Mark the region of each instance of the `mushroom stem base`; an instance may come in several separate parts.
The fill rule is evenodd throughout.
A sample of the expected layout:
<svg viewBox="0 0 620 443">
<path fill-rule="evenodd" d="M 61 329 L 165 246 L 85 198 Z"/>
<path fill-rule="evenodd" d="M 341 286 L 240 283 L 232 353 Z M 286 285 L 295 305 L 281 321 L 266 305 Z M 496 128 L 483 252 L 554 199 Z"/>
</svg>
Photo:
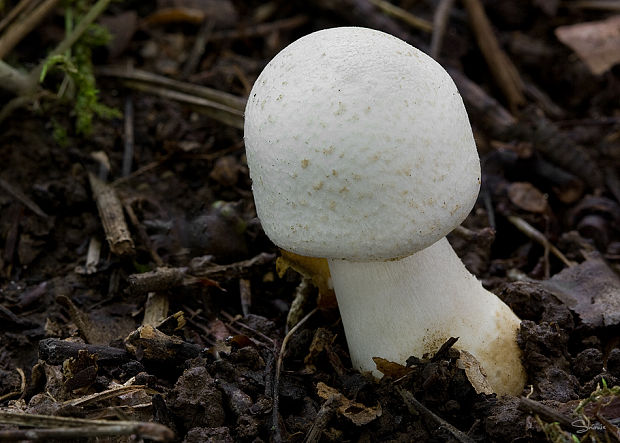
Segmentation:
<svg viewBox="0 0 620 443">
<path fill-rule="evenodd" d="M 392 261 L 358 262 L 329 259 L 329 265 L 339 305 L 351 357 L 354 367 L 381 376 L 374 366 L 373 357 L 379 357 L 402 364 L 411 356 L 421 357 L 425 354 L 434 354 L 449 337 L 459 337 L 455 348 L 469 352 L 479 361 L 491 387 L 497 394 L 519 394 L 527 379 L 521 363 L 521 352 L 515 339 L 521 321 L 498 297 L 483 288 L 480 282 L 467 271 L 447 240 L 443 238 L 431 246 L 408 257 Z"/>
</svg>

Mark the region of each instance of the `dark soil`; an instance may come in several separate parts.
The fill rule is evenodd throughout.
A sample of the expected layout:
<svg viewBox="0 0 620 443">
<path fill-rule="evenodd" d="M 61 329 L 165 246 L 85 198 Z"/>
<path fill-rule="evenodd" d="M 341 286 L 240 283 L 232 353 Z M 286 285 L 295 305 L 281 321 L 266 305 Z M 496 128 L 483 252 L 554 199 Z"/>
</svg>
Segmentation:
<svg viewBox="0 0 620 443">
<path fill-rule="evenodd" d="M 553 34 L 558 26 L 606 19 L 610 11 L 557 7 L 558 1 L 509 1 L 484 3 L 495 34 L 526 85 L 525 101 L 512 111 L 513 121 L 500 120 L 510 107 L 482 55 L 460 1 L 454 5 L 439 61 L 454 72 L 469 110 L 483 165 L 483 185 L 478 203 L 463 226 L 448 238 L 469 268 L 523 320 L 519 338 L 529 379 L 522 396 L 502 398 L 477 393 L 458 364 L 458 351 L 448 347 L 436 356 L 415 356 L 379 381 L 352 370 L 337 310 L 319 309 L 290 336 L 283 356 L 280 352 L 293 297 L 304 290 L 311 298 L 297 312 L 300 318 L 317 306 L 315 288 L 299 290 L 303 278 L 290 268 L 279 277 L 276 270 L 277 249 L 265 236 L 255 215 L 241 132 L 176 101 L 129 89 L 117 77 L 98 77 L 101 101 L 126 112 L 124 119 L 97 120 L 91 136 L 74 135 L 71 105 L 47 100 L 15 111 L 0 125 L 0 403 L 2 410 L 80 418 L 156 422 L 173 430 L 175 441 L 197 442 L 236 441 L 569 441 L 570 433 L 591 441 L 619 438 L 620 386 L 620 265 L 620 71 L 618 65 L 597 76 Z M 245 97 L 264 64 L 289 42 L 316 29 L 344 25 L 368 26 L 388 31 L 427 51 L 431 34 L 413 28 L 364 1 L 252 2 L 213 0 L 112 3 L 103 22 L 117 38 L 109 48 L 95 53 L 95 64 L 127 65 Z M 116 254 L 106 240 L 88 173 L 110 182 L 123 204 L 135 250 L 130 254 Z M 7 61 L 32 65 L 63 32 L 60 8 L 15 48 Z M 187 60 L 203 27 L 188 15 L 164 15 L 163 7 L 195 7 L 211 32 L 195 67 L 186 72 Z M 133 128 L 134 146 L 132 173 L 120 181 L 127 136 L 127 124 Z M 431 22 L 436 2 L 392 2 Z M 91 400 L 86 397 L 125 384 L 136 388 Z M 101 244 L 100 257 L 88 268 L 85 261 L 94 241 Z M 484 100 L 462 91 L 463 80 L 480 87 Z M 516 226 L 524 220 L 542 234 L 537 241 Z M 52 136 L 56 124 L 70 129 L 63 144 Z M 18 429 L 0 417 L 0 435 Z M 142 323 L 154 306 L 160 310 L 155 323 Z M 576 414 L 575 407 L 598 389 L 588 406 Z M 562 260 L 542 244 L 543 239 L 565 255 Z M 109 170 L 102 175 L 101 152 L 109 160 Z M 0 104 L 12 98 L 10 92 L 0 91 Z"/>
</svg>

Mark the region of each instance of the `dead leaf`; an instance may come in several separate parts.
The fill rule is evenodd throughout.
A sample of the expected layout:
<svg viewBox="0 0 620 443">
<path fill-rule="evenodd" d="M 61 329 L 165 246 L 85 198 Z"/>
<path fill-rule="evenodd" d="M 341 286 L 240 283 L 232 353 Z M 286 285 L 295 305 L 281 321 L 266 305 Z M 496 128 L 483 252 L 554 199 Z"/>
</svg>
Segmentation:
<svg viewBox="0 0 620 443">
<path fill-rule="evenodd" d="M 388 376 L 396 380 L 412 372 L 412 368 L 410 368 L 400 364 L 378 357 L 372 357 L 378 371 L 382 373 L 383 375 Z"/>
<path fill-rule="evenodd" d="M 485 373 L 478 360 L 473 355 L 466 351 L 460 349 L 460 356 L 457 362 L 457 366 L 465 371 L 465 374 L 477 393 L 492 394 L 493 390 L 489 384 Z"/>
<path fill-rule="evenodd" d="M 558 39 L 573 50 L 588 67 L 593 74 L 598 75 L 608 70 L 617 63 L 620 62 L 620 15 L 616 15 L 604 20 L 577 24 L 573 25 L 563 26 L 556 28 L 555 33 Z"/>
<path fill-rule="evenodd" d="M 289 267 L 303 276 L 309 278 L 314 286 L 318 288 L 319 292 L 319 298 L 317 302 L 318 307 L 323 310 L 335 309 L 337 305 L 335 293 L 333 289 L 327 260 L 323 258 L 318 258 L 302 256 L 285 250 L 281 250 L 282 256 L 277 259 L 276 264 L 276 270 L 281 278 Z"/>
<path fill-rule="evenodd" d="M 79 350 L 77 358 L 71 357 L 64 361 L 62 367 L 66 388 L 70 391 L 86 388 L 92 385 L 95 381 L 98 369 L 97 359 L 97 355 L 88 353 L 86 350 Z"/>
<path fill-rule="evenodd" d="M 337 411 L 353 423 L 358 426 L 366 425 L 382 415 L 382 409 L 380 403 L 373 407 L 367 407 L 363 404 L 351 401 L 334 388 L 330 387 L 322 382 L 317 383 L 317 394 L 325 400 L 334 397 L 340 404 Z"/>
<path fill-rule="evenodd" d="M 597 253 L 592 253 L 585 261 L 577 265 L 565 269 L 548 280 L 541 282 L 542 287 L 552 293 L 573 311 L 578 314 L 582 322 L 592 328 L 620 326 L 620 278 Z"/>
<path fill-rule="evenodd" d="M 529 212 L 538 213 L 543 213 L 547 207 L 547 200 L 543 193 L 531 184 L 527 182 L 515 182 L 510 185 L 508 189 L 508 196 L 512 203 L 521 209 Z"/>
</svg>

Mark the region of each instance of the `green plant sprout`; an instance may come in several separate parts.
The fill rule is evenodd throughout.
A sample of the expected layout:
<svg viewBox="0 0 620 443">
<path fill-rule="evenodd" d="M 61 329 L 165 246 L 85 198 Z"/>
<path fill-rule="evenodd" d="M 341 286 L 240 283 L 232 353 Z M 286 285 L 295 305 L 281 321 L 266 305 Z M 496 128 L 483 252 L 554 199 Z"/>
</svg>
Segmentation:
<svg viewBox="0 0 620 443">
<path fill-rule="evenodd" d="M 58 69 L 64 73 L 65 77 L 58 91 L 58 97 L 67 97 L 73 100 L 76 123 L 76 133 L 86 135 L 91 134 L 93 117 L 108 118 L 120 117 L 121 113 L 117 110 L 100 103 L 96 86 L 92 60 L 92 51 L 94 47 L 106 45 L 110 38 L 109 33 L 101 26 L 91 23 L 79 39 L 72 46 L 63 53 L 50 55 L 44 62 L 38 81 L 42 83 L 51 69 Z M 87 0 L 70 0 L 65 2 L 65 29 L 66 35 L 70 35 L 74 30 L 74 22 L 82 20 L 89 10 Z"/>
</svg>

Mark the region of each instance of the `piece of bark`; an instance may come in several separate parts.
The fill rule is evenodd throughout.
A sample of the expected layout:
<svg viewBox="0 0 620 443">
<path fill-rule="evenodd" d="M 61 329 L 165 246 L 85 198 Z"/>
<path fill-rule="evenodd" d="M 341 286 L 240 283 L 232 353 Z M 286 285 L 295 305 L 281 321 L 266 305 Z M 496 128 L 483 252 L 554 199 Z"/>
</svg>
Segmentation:
<svg viewBox="0 0 620 443">
<path fill-rule="evenodd" d="M 135 254 L 134 244 L 124 217 L 122 204 L 114 189 L 106 184 L 90 172 L 88 175 L 93 194 L 99 213 L 106 237 L 112 253 L 121 256 L 128 256 Z"/>
<path fill-rule="evenodd" d="M 143 294 L 149 292 L 154 292 L 168 290 L 168 289 L 180 286 L 187 275 L 187 267 L 179 268 L 161 267 L 151 271 L 139 274 L 133 274 L 128 277 L 131 294 Z"/>
<path fill-rule="evenodd" d="M 49 338 L 39 341 L 39 359 L 44 361 L 49 364 L 54 365 L 62 364 L 65 360 L 72 357 L 77 358 L 79 351 L 87 351 L 88 353 L 97 355 L 97 362 L 102 365 L 111 364 L 120 364 L 129 361 L 133 359 L 132 355 L 123 349 L 101 345 L 93 345 L 66 341 L 55 338 Z"/>
</svg>

